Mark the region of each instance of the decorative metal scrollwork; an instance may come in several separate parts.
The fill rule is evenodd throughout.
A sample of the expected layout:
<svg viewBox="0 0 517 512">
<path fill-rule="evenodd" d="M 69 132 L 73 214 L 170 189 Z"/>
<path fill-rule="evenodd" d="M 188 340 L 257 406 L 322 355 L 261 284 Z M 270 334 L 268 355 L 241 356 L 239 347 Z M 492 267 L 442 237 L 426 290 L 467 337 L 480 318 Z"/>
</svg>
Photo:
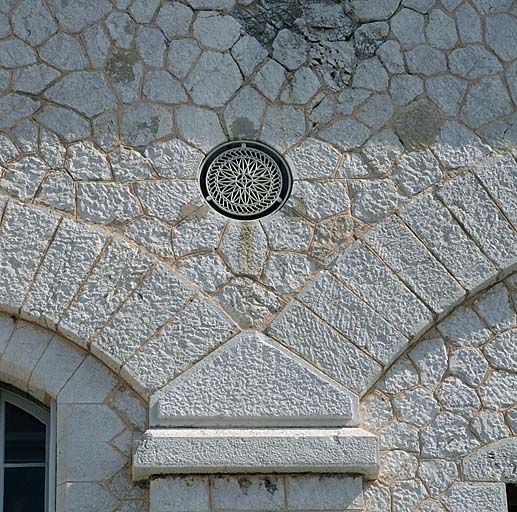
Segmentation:
<svg viewBox="0 0 517 512">
<path fill-rule="evenodd" d="M 218 146 L 206 157 L 201 166 L 200 179 L 200 188 L 205 199 L 210 206 L 223 215 L 238 220 L 252 220 L 264 217 L 276 211 L 284 205 L 290 194 L 292 185 L 292 177 L 287 164 L 281 155 L 268 146 L 260 143 L 249 141 L 235 141 Z"/>
</svg>

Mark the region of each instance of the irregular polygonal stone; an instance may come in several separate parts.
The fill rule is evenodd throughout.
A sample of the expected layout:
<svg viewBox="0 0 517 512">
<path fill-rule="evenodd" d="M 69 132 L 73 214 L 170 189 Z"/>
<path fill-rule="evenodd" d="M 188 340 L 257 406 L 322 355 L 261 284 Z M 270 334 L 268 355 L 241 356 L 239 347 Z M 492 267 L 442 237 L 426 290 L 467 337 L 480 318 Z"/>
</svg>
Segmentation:
<svg viewBox="0 0 517 512">
<path fill-rule="evenodd" d="M 362 88 L 379 92 L 383 92 L 387 90 L 388 86 L 388 74 L 377 57 L 372 57 L 372 58 L 361 61 L 358 65 L 354 75 L 353 83 L 353 87 L 358 88 Z"/>
<path fill-rule="evenodd" d="M 451 487 L 444 498 L 444 502 L 452 512 L 491 512 L 499 510 L 504 510 L 506 503 L 505 486 L 502 484 L 481 484 L 457 483 Z"/>
<path fill-rule="evenodd" d="M 204 156 L 197 150 L 189 146 L 177 138 L 166 141 L 149 145 L 145 151 L 145 155 L 152 164 L 159 175 L 164 178 L 195 178 L 197 174 L 199 166 Z"/>
<path fill-rule="evenodd" d="M 226 312 L 241 328 L 245 329 L 254 328 L 262 325 L 274 315 L 275 315 L 282 305 L 276 295 L 266 288 L 248 278 L 239 277 L 232 281 L 224 287 L 218 296 L 220 302 L 223 308 Z"/>
<path fill-rule="evenodd" d="M 403 153 L 404 149 L 397 135 L 389 128 L 370 137 L 364 146 L 362 152 L 375 171 L 379 174 L 387 174 L 399 156 Z"/>
<path fill-rule="evenodd" d="M 242 72 L 246 77 L 252 74 L 255 69 L 268 55 L 267 51 L 255 38 L 245 34 L 233 47 L 231 53 L 233 57 L 239 66 Z"/>
<path fill-rule="evenodd" d="M 370 127 L 376 127 L 378 128 L 384 126 L 392 116 L 394 110 L 393 103 L 388 95 L 380 94 L 374 94 L 369 97 L 361 108 L 358 113 L 358 119 Z"/>
<path fill-rule="evenodd" d="M 101 224 L 107 225 L 120 222 L 137 217 L 140 213 L 140 206 L 136 197 L 128 184 L 90 182 L 92 183 L 80 183 L 78 186 L 77 215 L 85 219 Z"/>
<path fill-rule="evenodd" d="M 394 117 L 394 130 L 401 140 L 406 148 L 410 150 L 414 150 L 428 147 L 433 143 L 440 127 L 441 122 L 439 113 L 437 108 L 432 102 L 425 98 L 421 98 L 400 109 Z"/>
<path fill-rule="evenodd" d="M 92 344 L 92 351 L 104 360 L 109 362 L 110 367 L 119 367 L 142 345 L 147 341 L 164 322 L 178 312 L 193 295 L 193 289 L 171 269 L 163 265 L 158 265 L 142 284 L 129 298 L 122 307 L 110 320 Z"/>
<path fill-rule="evenodd" d="M 444 341 L 440 338 L 435 338 L 419 342 L 417 346 L 410 351 L 408 355 L 418 370 L 421 383 L 431 389 L 433 389 L 440 383 L 448 365 L 448 359 L 447 352 Z"/>
<path fill-rule="evenodd" d="M 356 107 L 364 103 L 367 98 L 373 93 L 365 89 L 358 89 L 351 87 L 346 88 L 339 94 L 336 108 L 337 112 L 342 113 L 346 115 L 351 115 Z"/>
<path fill-rule="evenodd" d="M 350 178 L 367 177 L 372 173 L 372 169 L 371 169 L 362 153 L 349 152 L 344 155 L 338 169 L 339 175 L 344 178 Z"/>
<path fill-rule="evenodd" d="M 260 275 L 268 254 L 267 238 L 260 224 L 254 223 L 250 223 L 230 222 L 225 231 L 220 250 L 222 255 L 232 272 L 239 275 Z"/>
<path fill-rule="evenodd" d="M 440 333 L 455 343 L 461 345 L 474 346 L 478 346 L 484 343 L 490 335 L 490 333 L 481 322 L 478 316 L 470 309 L 464 306 L 462 306 L 441 322 L 438 327 Z"/>
<path fill-rule="evenodd" d="M 423 93 L 423 82 L 421 78 L 413 75 L 397 75 L 392 78 L 390 84 L 390 93 L 394 101 L 398 106 L 402 106 L 406 105 L 415 99 L 415 98 Z"/>
<path fill-rule="evenodd" d="M 198 193 L 196 183 L 192 181 L 150 181 L 137 184 L 137 192 L 145 210 L 150 216 L 158 218 L 166 222 L 176 222 L 186 215 L 183 210 L 194 198 Z"/>
<path fill-rule="evenodd" d="M 45 92 L 45 96 L 55 102 L 76 109 L 90 118 L 106 110 L 116 106 L 115 99 L 107 82 L 103 75 L 97 72 L 76 72 L 66 76 Z"/>
<path fill-rule="evenodd" d="M 280 339 L 293 349 L 311 360 L 328 373 L 354 391 L 362 393 L 369 387 L 380 369 L 380 366 L 346 339 L 328 326 L 307 309 L 294 302 L 284 310 L 271 325 L 267 333 Z"/>
<path fill-rule="evenodd" d="M 396 361 L 386 372 L 378 383 L 377 387 L 383 391 L 390 394 L 396 394 L 413 388 L 418 382 L 418 373 L 415 367 L 410 360 L 405 355 Z"/>
<path fill-rule="evenodd" d="M 517 237 L 510 225 L 482 187 L 472 175 L 467 174 L 452 180 L 437 192 L 438 196 L 452 211 L 457 217 L 465 229 L 478 243 L 487 256 L 499 267 L 506 268 L 515 261 L 517 254 Z"/>
<path fill-rule="evenodd" d="M 473 86 L 468 94 L 463 108 L 461 113 L 464 121 L 471 128 L 476 129 L 483 125 L 500 117 L 514 112 L 512 102 L 506 88 L 499 77 L 489 77 L 481 80 Z"/>
<path fill-rule="evenodd" d="M 36 57 L 34 52 L 30 46 L 23 42 L 17 39 L 7 39 L 0 41 L 0 65 L 7 68 L 14 68 L 35 63 L 36 61 Z"/>
<path fill-rule="evenodd" d="M 390 21 L 391 29 L 397 39 L 401 44 L 404 49 L 410 49 L 417 45 L 425 42 L 424 27 L 424 21 L 425 19 L 423 15 L 411 9 L 401 9 Z"/>
<path fill-rule="evenodd" d="M 399 43 L 393 40 L 389 40 L 382 44 L 377 51 L 377 55 L 388 71 L 393 74 L 398 73 L 403 73 L 405 69 L 404 64 L 404 60 L 401 52 L 401 48 Z"/>
<path fill-rule="evenodd" d="M 455 168 L 472 165 L 478 160 L 489 153 L 490 149 L 476 134 L 464 126 L 454 121 L 446 121 L 441 128 L 436 141 L 432 148 L 442 164 L 449 168 Z"/>
<path fill-rule="evenodd" d="M 195 40 L 191 39 L 181 39 L 170 41 L 168 54 L 167 65 L 168 70 L 175 76 L 179 78 L 184 78 L 189 72 L 201 51 Z"/>
<path fill-rule="evenodd" d="M 59 32 L 55 35 L 40 49 L 39 53 L 42 60 L 55 67 L 63 71 L 80 70 L 85 68 L 88 62 L 85 54 L 77 38 Z"/>
<path fill-rule="evenodd" d="M 428 496 L 427 492 L 424 486 L 420 481 L 415 479 L 415 480 L 404 481 L 393 486 L 392 491 L 392 499 L 394 510 L 413 510 L 416 504 Z"/>
<path fill-rule="evenodd" d="M 343 286 L 328 273 L 322 272 L 297 298 L 309 307 L 319 316 L 328 322 L 354 343 L 365 350 L 375 358 L 385 364 L 391 361 L 402 349 L 407 344 L 407 339 L 399 333 L 365 304 L 358 300 L 355 295 Z"/>
<path fill-rule="evenodd" d="M 151 258 L 126 243 L 114 241 L 109 245 L 95 265 L 86 282 L 82 284 L 72 303 L 58 325 L 60 331 L 84 347 L 87 341 L 104 323 L 110 316 L 126 299 L 151 267 Z"/>
<path fill-rule="evenodd" d="M 267 234 L 268 240 L 274 250 L 279 250 L 286 249 L 306 251 L 311 241 L 313 231 L 310 225 L 303 221 L 299 213 L 290 211 L 286 208 L 262 220 L 261 224 Z"/>
<path fill-rule="evenodd" d="M 504 422 L 503 416 L 495 411 L 487 410 L 483 410 L 475 417 L 472 423 L 472 429 L 482 443 L 488 443 L 510 436 L 510 431 Z"/>
<path fill-rule="evenodd" d="M 397 270 L 400 274 L 435 312 L 447 310 L 464 296 L 464 291 L 443 267 L 438 263 L 421 242 L 416 239 L 408 229 L 395 219 L 391 218 L 379 224 L 367 234 L 366 239 L 385 261 L 393 268 Z"/>
<path fill-rule="evenodd" d="M 481 405 L 478 397 L 475 391 L 455 377 L 448 377 L 441 384 L 437 391 L 437 397 L 443 409 L 466 417 L 471 418 L 476 411 L 478 411 Z"/>
<path fill-rule="evenodd" d="M 393 400 L 394 409 L 399 419 L 420 427 L 433 420 L 440 410 L 438 403 L 431 392 L 420 386 L 401 394 Z"/>
<path fill-rule="evenodd" d="M 444 492 L 449 487 L 451 483 L 455 481 L 458 475 L 458 471 L 455 463 L 439 459 L 437 460 L 422 461 L 418 470 L 418 475 L 422 480 L 428 489 L 431 496 L 438 496 Z"/>
<path fill-rule="evenodd" d="M 176 122 L 180 135 L 189 143 L 203 151 L 207 152 L 217 145 L 225 140 L 225 136 L 216 113 L 210 110 L 194 107 L 179 107 L 176 111 Z"/>
<path fill-rule="evenodd" d="M 135 52 L 124 52 L 120 51 L 112 54 L 108 60 L 105 67 L 114 88 L 123 102 L 127 103 L 139 100 L 141 83 L 143 75 L 143 66 Z"/>
<path fill-rule="evenodd" d="M 40 106 L 40 102 L 33 99 L 28 96 L 17 94 L 9 94 L 0 96 L 0 128 L 9 128 L 22 119 L 31 115 L 37 111 Z M 2 50 L 0 48 L 0 55 Z"/>
<path fill-rule="evenodd" d="M 227 106 L 224 112 L 224 117 L 226 125 L 230 134 L 235 138 L 247 139 L 252 140 L 257 138 L 264 111 L 266 107 L 266 103 L 256 90 L 248 86 L 242 88 L 231 102 Z"/>
<path fill-rule="evenodd" d="M 425 76 L 429 76 L 445 72 L 447 69 L 447 63 L 446 58 L 443 52 L 427 45 L 420 45 L 405 53 L 405 55 L 408 67 L 411 73 L 420 74 Z"/>
<path fill-rule="evenodd" d="M 115 179 L 122 181 L 148 179 L 154 177 L 153 170 L 150 162 L 137 151 L 130 150 L 120 146 L 113 151 L 109 156 L 111 166 Z"/>
<path fill-rule="evenodd" d="M 488 367 L 488 363 L 478 349 L 470 347 L 468 348 L 461 348 L 454 351 L 451 356 L 449 366 L 451 374 L 458 377 L 466 383 L 472 386 L 477 386 L 484 380 Z"/>
<path fill-rule="evenodd" d="M 460 77 L 468 79 L 476 79 L 486 75 L 492 75 L 502 70 L 502 66 L 498 60 L 491 52 L 481 45 L 474 44 L 452 51 L 449 56 L 449 65 L 452 72 Z"/>
<path fill-rule="evenodd" d="M 140 55 L 145 63 L 149 66 L 156 67 L 162 67 L 166 48 L 166 41 L 163 34 L 160 29 L 141 26 L 137 29 L 136 40 L 136 45 Z"/>
<path fill-rule="evenodd" d="M 213 252 L 202 254 L 195 254 L 188 258 L 178 261 L 178 270 L 200 288 L 207 292 L 211 293 L 215 292 L 232 277 L 232 273 L 228 269 L 219 256 Z"/>
<path fill-rule="evenodd" d="M 495 277 L 496 269 L 483 254 L 477 246 L 466 234 L 447 209 L 441 203 L 430 196 L 422 196 L 402 209 L 400 213 L 401 217 L 414 231 L 466 290 L 476 290 L 491 278 Z"/>
<path fill-rule="evenodd" d="M 421 434 L 422 456 L 431 458 L 460 459 L 467 454 L 473 451 L 480 444 L 471 433 L 466 419 L 451 413 L 446 412 L 437 416 L 430 425 L 423 430 Z"/>
<path fill-rule="evenodd" d="M 409 335 L 415 335 L 423 329 L 431 319 L 431 313 L 427 308 L 380 259 L 376 256 L 361 242 L 357 242 L 341 253 L 334 263 L 332 270 L 338 274 L 339 278 L 359 296 L 402 332 Z"/>
<path fill-rule="evenodd" d="M 178 2 L 169 2 L 164 4 L 163 4 L 156 19 L 156 22 L 165 35 L 170 40 L 175 39 L 179 37 L 187 35 L 193 16 L 193 12 L 188 6 Z"/>
<path fill-rule="evenodd" d="M 110 42 L 105 32 L 104 28 L 100 25 L 95 25 L 88 28 L 84 33 L 85 46 L 91 63 L 96 67 L 102 67 L 106 60 L 108 53 Z"/>
<path fill-rule="evenodd" d="M 27 153 L 33 153 L 38 151 L 38 125 L 30 119 L 25 119 L 12 128 L 11 132 L 13 139 L 21 151 Z"/>
<path fill-rule="evenodd" d="M 328 263 L 328 259 L 339 249 L 348 245 L 353 242 L 352 235 L 355 224 L 354 220 L 349 215 L 341 215 L 341 216 L 330 218 L 318 223 L 315 228 L 310 251 L 311 256 Z"/>
<path fill-rule="evenodd" d="M 513 330 L 507 331 L 497 336 L 486 345 L 483 352 L 491 364 L 492 367 L 499 369 L 511 371 L 517 371 L 517 360 L 515 356 L 515 347 L 517 340 L 517 330 Z"/>
<path fill-rule="evenodd" d="M 361 403 L 363 420 L 365 428 L 371 431 L 375 431 L 389 424 L 394 418 L 392 405 L 389 399 L 384 395 L 378 391 L 375 391 L 368 395 Z"/>
<path fill-rule="evenodd" d="M 517 103 L 517 63 L 515 63 L 507 69 L 506 73 L 506 77 L 507 81 L 514 104 Z"/>
<path fill-rule="evenodd" d="M 4 134 L 0 134 L 0 164 L 4 164 L 9 161 L 14 159 L 18 155 L 18 151 L 11 139 Z"/>
<path fill-rule="evenodd" d="M 381 457 L 381 469 L 379 477 L 380 480 L 389 485 L 402 480 L 407 480 L 415 478 L 418 465 L 418 460 L 415 456 L 403 451 L 391 451 L 384 453 Z"/>
<path fill-rule="evenodd" d="M 162 107 L 153 104 L 138 103 L 124 107 L 121 130 L 122 139 L 129 144 L 139 146 L 145 145 L 155 140 L 170 134 L 173 128 L 173 124 L 171 112 Z"/>
<path fill-rule="evenodd" d="M 293 188 L 292 197 L 297 198 L 304 207 L 304 215 L 310 219 L 315 221 L 319 221 L 331 216 L 348 212 L 350 207 L 350 202 L 347 189 L 342 183 L 336 182 L 322 182 L 298 181 Z"/>
<path fill-rule="evenodd" d="M 73 211 L 75 207 L 75 196 L 74 183 L 71 177 L 66 172 L 59 170 L 51 171 L 47 174 L 42 182 L 37 195 L 37 199 L 48 206 L 52 206 L 61 210 L 69 212 Z"/>
<path fill-rule="evenodd" d="M 35 64 L 19 71 L 16 75 L 13 86 L 13 90 L 20 92 L 26 92 L 36 94 L 41 92 L 54 80 L 60 75 L 58 71 L 44 64 Z"/>
<path fill-rule="evenodd" d="M 439 9 L 435 9 L 430 12 L 426 29 L 426 37 L 429 44 L 435 48 L 442 49 L 449 49 L 455 47 L 458 41 L 458 35 L 455 20 Z"/>
<path fill-rule="evenodd" d="M 333 174 L 340 159 L 340 154 L 330 145 L 315 139 L 308 138 L 298 146 L 290 151 L 286 155 L 290 162 L 291 168 L 297 179 L 308 179 L 328 177 Z"/>
<path fill-rule="evenodd" d="M 298 143 L 305 136 L 306 130 L 305 116 L 302 110 L 289 106 L 270 106 L 267 110 L 265 116 L 261 134 L 261 138 L 265 141 L 276 147 L 280 150 L 284 150 L 291 146 Z"/>
<path fill-rule="evenodd" d="M 517 57 L 517 26 L 515 22 L 515 17 L 508 14 L 499 13 L 487 17 L 485 31 L 488 44 L 501 59 L 505 61 L 511 61 Z"/>
<path fill-rule="evenodd" d="M 442 114 L 446 116 L 453 116 L 457 114 L 463 99 L 467 86 L 466 82 L 458 78 L 448 75 L 433 77 L 427 79 L 425 85 L 427 94 L 438 106 Z"/>
<path fill-rule="evenodd" d="M 297 70 L 289 81 L 281 96 L 281 101 L 288 103 L 305 105 L 316 93 L 321 85 L 317 75 L 308 67 L 302 67 Z"/>
<path fill-rule="evenodd" d="M 414 195 L 441 179 L 443 175 L 438 163 L 433 154 L 429 151 L 423 151 L 419 152 L 411 152 L 403 155 L 393 172 L 392 177 L 407 195 Z"/>
<path fill-rule="evenodd" d="M 224 51 L 230 49 L 240 37 L 242 28 L 240 24 L 231 16 L 208 11 L 198 13 L 193 26 L 193 36 L 204 46 L 215 50 Z"/>
<path fill-rule="evenodd" d="M 366 142 L 370 134 L 369 129 L 361 123 L 352 119 L 342 119 L 337 121 L 329 127 L 320 132 L 320 137 L 327 141 L 337 145 L 346 150 L 357 148 Z"/>
<path fill-rule="evenodd" d="M 62 28 L 75 32 L 79 32 L 89 25 L 98 21 L 111 11 L 112 5 L 106 0 L 100 0 L 92 3 L 88 0 L 50 0 L 49 3 Z"/>
<path fill-rule="evenodd" d="M 400 4 L 400 0 L 379 0 L 374 6 L 369 0 L 351 0 L 351 6 L 355 17 L 360 21 L 369 21 L 389 19 L 397 9 Z"/>
<path fill-rule="evenodd" d="M 6 311 L 18 311 L 21 304 L 39 264 L 41 257 L 51 238 L 57 225 L 58 218 L 48 214 L 45 210 L 12 202 L 4 212 L 0 232 L 0 263 L 3 269 L 0 291 L 0 301 Z"/>
<path fill-rule="evenodd" d="M 381 441 L 381 449 L 392 450 L 397 449 L 405 450 L 411 452 L 420 452 L 419 437 L 419 432 L 417 428 L 408 424 L 402 422 L 394 421 L 379 433 Z"/>
<path fill-rule="evenodd" d="M 320 418 L 319 425 L 354 424 L 357 420 L 357 397 L 332 381 L 303 360 L 272 340 L 256 332 L 247 332 L 239 335 L 179 377 L 153 397 L 151 402 L 157 404 L 157 421 L 184 426 L 199 424 L 218 426 L 293 426 L 314 425 L 314 416 Z"/>
<path fill-rule="evenodd" d="M 170 226 L 155 219 L 139 218 L 132 222 L 125 230 L 126 235 L 140 245 L 157 254 L 164 257 L 174 257 L 171 242 L 171 230 Z"/>
<path fill-rule="evenodd" d="M 205 51 L 197 62 L 187 78 L 184 85 L 195 103 L 199 105 L 205 105 L 211 107 L 216 107 L 223 106 L 237 90 L 242 83 L 242 75 L 237 65 L 230 54 L 211 51 Z"/>
<path fill-rule="evenodd" d="M 510 150 L 514 147 L 517 140 L 517 112 L 508 117 L 495 121 L 480 129 L 479 131 L 484 140 L 495 148 L 505 150 Z"/>
<path fill-rule="evenodd" d="M 307 56 L 307 42 L 302 36 L 288 29 L 284 29 L 279 31 L 273 43 L 273 57 L 291 71 L 295 70 L 305 63 Z"/>
<path fill-rule="evenodd" d="M 41 182 L 43 177 L 48 170 L 47 165 L 39 158 L 32 156 L 26 156 L 11 164 L 5 171 L 0 182 L 0 190 L 7 192 L 9 195 L 23 199 L 29 199 L 33 198 Z"/>
<path fill-rule="evenodd" d="M 132 382 L 142 393 L 148 394 L 163 386 L 179 374 L 201 359 L 206 354 L 234 334 L 235 328 L 231 321 L 217 308 L 206 299 L 198 297 L 190 303 L 169 323 L 154 337 L 130 358 L 122 368 L 122 374 Z"/>
<path fill-rule="evenodd" d="M 254 83 L 259 90 L 261 92 L 272 101 L 276 99 L 280 91 L 285 79 L 285 70 L 279 63 L 269 58 L 264 65 L 259 69 L 254 78 Z"/>
<path fill-rule="evenodd" d="M 460 40 L 463 44 L 481 42 L 482 40 L 481 23 L 481 19 L 477 11 L 468 3 L 463 3 L 456 11 L 456 18 Z"/>
<path fill-rule="evenodd" d="M 27 0 L 17 5 L 12 15 L 12 21 L 15 34 L 33 46 L 37 46 L 53 34 L 56 30 L 57 26 L 52 17 L 41 1 Z"/>
<path fill-rule="evenodd" d="M 389 32 L 389 25 L 384 22 L 377 22 L 373 23 L 362 24 L 354 33 L 354 44 L 357 56 L 360 58 L 368 58 L 374 56 L 378 48 L 386 39 Z"/>
<path fill-rule="evenodd" d="M 502 284 L 498 284 L 483 294 L 480 298 L 475 301 L 475 305 L 478 312 L 484 321 L 497 332 L 507 328 L 513 326 L 517 323 L 517 316 L 509 300 L 508 290 Z"/>
<path fill-rule="evenodd" d="M 105 22 L 111 38 L 116 46 L 123 49 L 129 49 L 132 44 L 134 34 L 135 24 L 132 18 L 125 12 L 117 12 L 115 11 L 108 16 Z"/>
<path fill-rule="evenodd" d="M 90 143 L 76 143 L 69 146 L 67 155 L 66 168 L 75 180 L 88 180 L 107 179 L 111 178 L 111 174 L 108 162 L 104 154 L 99 151 Z"/>
<path fill-rule="evenodd" d="M 365 512 L 387 512 L 391 511 L 391 495 L 389 489 L 375 482 L 375 483 L 368 482 L 369 486 L 364 490 L 365 508 L 364 507 Z"/>
</svg>

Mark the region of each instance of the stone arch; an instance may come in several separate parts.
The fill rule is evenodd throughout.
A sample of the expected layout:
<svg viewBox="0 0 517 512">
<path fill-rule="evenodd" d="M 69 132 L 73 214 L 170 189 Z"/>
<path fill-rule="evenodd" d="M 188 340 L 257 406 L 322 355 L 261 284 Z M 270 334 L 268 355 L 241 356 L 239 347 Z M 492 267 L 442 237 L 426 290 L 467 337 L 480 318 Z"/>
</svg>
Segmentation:
<svg viewBox="0 0 517 512">
<path fill-rule="evenodd" d="M 98 510 L 116 511 L 131 507 L 138 508 L 147 506 L 147 489 L 131 484 L 131 474 L 132 442 L 140 437 L 148 425 L 146 403 L 106 366 L 84 350 L 51 331 L 0 312 L 0 381 L 27 393 L 50 407 L 56 450 L 56 481 L 48 485 L 56 485 L 56 512 L 67 512 L 87 505 Z"/>
<path fill-rule="evenodd" d="M 517 362 L 515 356 L 517 341 L 517 308 L 515 302 L 517 291 L 517 277 L 514 273 L 476 295 L 454 310 L 397 360 L 362 400 L 363 427 L 380 438 L 381 457 L 379 481 L 366 486 L 366 512 L 384 510 L 387 505 L 399 510 L 470 512 L 475 511 L 506 512 L 505 483 L 516 483 L 515 450 L 517 439 Z"/>
<path fill-rule="evenodd" d="M 215 346 L 235 334 L 236 328 L 217 306 L 198 294 L 198 290 L 173 269 L 145 251 L 120 238 L 116 238 L 102 230 L 57 214 L 47 209 L 11 200 L 0 202 L 3 213 L 0 228 L 0 265 L 2 272 L 0 279 L 0 308 L 63 335 L 81 347 L 90 351 L 114 371 L 124 374 L 124 378 L 142 395 L 147 396 L 150 390 L 166 384 L 171 375 L 194 362 Z M 179 321 L 183 326 L 186 337 L 197 337 L 200 341 L 196 350 L 180 355 L 163 351 L 158 355 L 151 348 L 145 364 L 140 364 L 138 349 L 146 342 L 177 328 Z M 162 373 L 152 371 L 153 357 L 161 357 Z M 139 363 L 125 365 L 132 357 L 137 359 Z M 205 326 L 199 321 L 204 318 Z M 207 340 L 210 329 L 212 336 Z"/>
<path fill-rule="evenodd" d="M 336 257 L 329 269 L 320 273 L 283 311 L 268 328 L 268 334 L 310 360 L 323 371 L 360 395 L 364 395 L 405 350 L 413 344 L 457 306 L 476 293 L 515 270 L 517 263 L 517 179 L 517 167 L 513 158 L 507 155 L 487 157 L 474 168 L 417 197 L 394 214 L 378 223 Z"/>
</svg>

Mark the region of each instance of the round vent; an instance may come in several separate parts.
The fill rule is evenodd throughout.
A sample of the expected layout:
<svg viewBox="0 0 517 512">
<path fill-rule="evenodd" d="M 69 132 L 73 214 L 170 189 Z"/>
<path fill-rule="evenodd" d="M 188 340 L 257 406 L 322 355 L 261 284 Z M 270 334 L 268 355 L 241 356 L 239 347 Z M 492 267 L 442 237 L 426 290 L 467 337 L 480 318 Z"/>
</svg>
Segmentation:
<svg viewBox="0 0 517 512">
<path fill-rule="evenodd" d="M 262 218 L 278 210 L 284 205 L 290 194 L 292 186 L 292 176 L 287 164 L 283 157 L 273 149 L 261 143 L 250 141 L 234 141 L 218 146 L 207 155 L 202 164 L 199 180 L 201 191 L 206 201 L 214 210 L 227 217 L 239 220 L 253 220 Z"/>
</svg>

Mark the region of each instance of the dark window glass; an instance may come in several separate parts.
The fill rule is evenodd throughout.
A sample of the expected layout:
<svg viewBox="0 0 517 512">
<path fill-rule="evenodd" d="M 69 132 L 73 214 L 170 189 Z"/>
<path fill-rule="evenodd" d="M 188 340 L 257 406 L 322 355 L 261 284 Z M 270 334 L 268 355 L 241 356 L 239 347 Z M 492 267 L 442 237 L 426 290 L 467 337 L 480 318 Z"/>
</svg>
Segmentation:
<svg viewBox="0 0 517 512">
<path fill-rule="evenodd" d="M 5 468 L 4 485 L 4 511 L 15 512 L 44 512 L 45 506 L 45 467 L 12 467 L 10 468 Z"/>
<path fill-rule="evenodd" d="M 46 459 L 46 429 L 45 425 L 33 416 L 6 401 L 5 406 L 5 463 L 45 463 Z"/>
<path fill-rule="evenodd" d="M 511 512 L 517 512 L 517 485 L 515 484 L 509 484 L 505 487 L 507 487 L 507 491 L 508 511 Z"/>
</svg>

